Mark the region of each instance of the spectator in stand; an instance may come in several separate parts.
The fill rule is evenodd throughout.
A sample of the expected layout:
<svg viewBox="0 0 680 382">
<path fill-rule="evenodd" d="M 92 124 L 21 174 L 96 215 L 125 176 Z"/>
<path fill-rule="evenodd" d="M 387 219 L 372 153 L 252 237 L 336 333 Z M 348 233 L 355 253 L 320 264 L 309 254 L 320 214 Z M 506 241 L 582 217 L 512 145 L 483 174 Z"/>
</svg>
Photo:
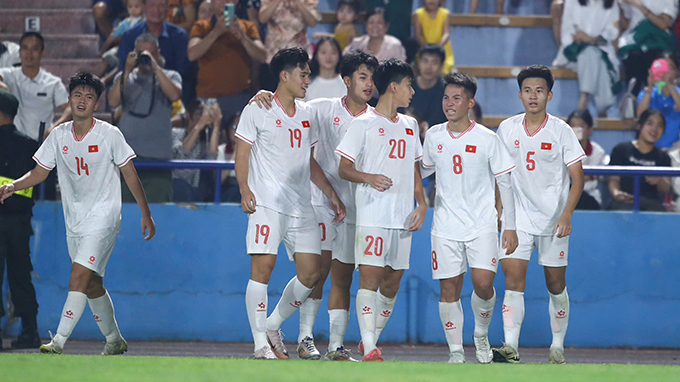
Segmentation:
<svg viewBox="0 0 680 382">
<path fill-rule="evenodd" d="M 71 120 L 72 116 L 71 109 L 68 105 L 68 93 L 61 79 L 41 68 L 41 62 L 44 51 L 44 40 L 41 34 L 34 32 L 26 32 L 19 38 L 21 67 L 0 68 L 0 87 L 12 92 L 19 101 L 19 109 L 14 121 L 15 125 L 19 131 L 36 141 L 42 141 L 39 135 L 40 127 L 43 122 L 46 129 L 43 136 L 48 135 L 52 128 L 64 122 Z M 62 112 L 61 116 L 54 124 L 55 108 Z"/>
<path fill-rule="evenodd" d="M 340 0 L 336 8 L 336 16 L 339 24 L 334 28 L 334 33 L 315 32 L 312 37 L 315 39 L 319 39 L 323 37 L 334 37 L 339 44 L 342 52 L 354 38 L 358 37 L 358 33 L 354 25 L 355 18 L 359 11 L 359 3 L 355 0 Z"/>
<path fill-rule="evenodd" d="M 417 55 L 416 62 L 417 75 L 415 81 L 411 84 L 415 92 L 411 101 L 410 106 L 418 111 L 423 117 L 430 127 L 447 120 L 440 104 L 444 94 L 445 88 L 442 76 L 442 68 L 445 57 L 445 51 L 440 45 L 425 45 L 419 51 Z"/>
<path fill-rule="evenodd" d="M 582 162 L 583 165 L 602 166 L 609 164 L 609 157 L 601 146 L 590 139 L 593 129 L 593 119 L 588 110 L 576 110 L 570 114 L 567 120 L 567 124 L 571 126 L 583 149 L 587 156 Z M 600 210 L 602 205 L 602 198 L 599 186 L 599 179 L 595 176 L 587 176 L 585 180 L 584 191 L 575 209 L 590 210 Z"/>
<path fill-rule="evenodd" d="M 146 0 L 146 22 L 138 23 L 123 34 L 119 47 L 118 54 L 119 63 L 118 72 L 123 72 L 130 53 L 135 49 L 136 39 L 141 35 L 145 33 L 150 33 L 158 39 L 160 50 L 165 61 L 164 69 L 174 71 L 180 74 L 184 80 L 183 89 L 186 89 L 182 99 L 187 100 L 193 92 L 191 81 L 190 63 L 187 56 L 188 40 L 188 33 L 176 25 L 164 21 L 168 13 L 168 0 Z"/>
<path fill-rule="evenodd" d="M 356 38 L 345 48 L 344 53 L 353 50 L 359 50 L 374 55 L 380 62 L 391 58 L 395 58 L 404 61 L 406 60 L 406 53 L 404 47 L 398 38 L 386 34 L 390 24 L 384 8 L 378 7 L 372 9 L 367 13 L 366 24 L 366 34 Z"/>
<path fill-rule="evenodd" d="M 316 45 L 312 59 L 309 64 L 311 72 L 311 83 L 308 88 L 304 100 L 307 101 L 319 98 L 339 98 L 347 95 L 347 88 L 343 80 L 340 75 L 340 67 L 341 51 L 339 43 L 332 37 L 323 37 Z"/>
<path fill-rule="evenodd" d="M 675 168 L 680 168 L 680 146 L 668 152 L 669 156 L 671 159 L 671 166 Z M 672 184 L 672 188 L 675 195 L 680 195 L 680 177 L 671 177 Z M 680 212 L 680 199 L 676 199 L 673 204 L 674 204 L 674 208 L 675 212 Z"/>
<path fill-rule="evenodd" d="M 210 0 L 205 0 L 200 3 L 200 4 L 198 8 L 197 15 L 197 21 L 205 20 L 209 20 L 212 17 L 213 13 L 211 4 Z"/>
<path fill-rule="evenodd" d="M 648 72 L 647 86 L 642 90 L 638 96 L 638 104 L 636 113 L 638 117 L 644 112 L 649 109 L 655 109 L 660 111 L 664 116 L 666 123 L 666 127 L 663 135 L 656 145 L 657 147 L 666 148 L 672 147 L 680 138 L 680 88 L 675 84 L 678 76 L 677 63 L 670 55 L 653 62 Z"/>
<path fill-rule="evenodd" d="M 250 98 L 251 70 L 251 64 L 264 62 L 266 55 L 265 49 L 261 41 L 257 27 L 253 22 L 237 19 L 230 26 L 226 25 L 223 10 L 225 3 L 235 3 L 235 0 L 211 0 L 213 14 L 210 20 L 202 20 L 195 23 L 192 29 L 188 52 L 190 60 L 198 62 L 198 78 L 196 92 L 199 98 L 216 98 L 220 106 L 222 115 L 229 117 L 243 109 Z"/>
<path fill-rule="evenodd" d="M 209 147 L 217 147 L 220 137 L 220 127 L 222 120 L 222 115 L 219 107 L 206 106 L 201 100 L 195 99 L 186 106 L 188 122 L 186 128 L 172 128 L 174 159 L 216 159 L 218 153 L 209 151 Z M 173 169 L 172 173 L 174 202 L 202 202 L 206 199 L 200 187 L 200 169 Z"/>
<path fill-rule="evenodd" d="M 2 41 L 0 44 L 0 68 L 19 66 L 21 65 L 19 53 L 20 48 L 18 44 L 8 41 Z"/>
<path fill-rule="evenodd" d="M 124 62 L 124 71 L 118 74 L 109 92 L 108 99 L 111 107 L 122 106 L 122 114 L 119 124 L 120 129 L 139 160 L 168 160 L 173 158 L 171 127 L 171 119 L 174 102 L 180 99 L 182 88 L 182 80 L 180 74 L 172 70 L 163 69 L 159 64 L 161 59 L 158 39 L 152 33 L 144 33 L 137 38 L 134 51 L 129 52 Z M 140 171 L 139 174 L 149 202 L 160 203 L 172 201 L 171 170 L 160 170 L 158 171 Z M 123 189 L 123 202 L 134 202 L 134 198 L 126 185 Z"/>
<path fill-rule="evenodd" d="M 201 0 L 168 0 L 168 13 L 166 19 L 166 21 L 175 25 L 183 29 L 188 33 L 190 33 L 193 25 L 197 18 L 197 11 L 199 4 L 197 3 Z"/>
<path fill-rule="evenodd" d="M 614 0 L 565 0 L 561 26 L 561 44 L 558 54 L 553 63 L 554 66 L 565 67 L 575 70 L 578 74 L 580 93 L 577 109 L 582 110 L 587 109 L 589 95 L 594 100 L 599 116 L 605 117 L 610 106 L 614 104 L 616 100 L 611 88 L 619 79 L 619 63 L 613 43 L 618 36 L 618 30 L 619 10 Z"/>
<path fill-rule="evenodd" d="M 237 17 L 244 20 L 248 20 L 254 23 L 259 27 L 260 26 L 259 15 L 259 11 L 261 7 L 261 0 L 238 0 L 238 2 L 236 5 L 236 13 Z M 206 0 L 204 1 L 210 1 Z"/>
<path fill-rule="evenodd" d="M 676 43 L 669 30 L 678 14 L 678 0 L 620 0 L 622 15 L 620 22 L 620 26 L 623 31 L 618 43 L 619 53 L 623 60 L 623 68 L 629 80 L 635 77 L 636 83 L 634 90 L 634 94 L 638 93 L 646 85 L 647 71 L 653 61 L 665 53 L 672 53 L 676 51 Z"/>
<path fill-rule="evenodd" d="M 552 27 L 554 39 L 557 45 L 561 45 L 561 33 L 562 17 L 564 6 L 565 0 L 552 0 L 550 9 L 550 13 L 552 20 Z"/>
<path fill-rule="evenodd" d="M 223 142 L 216 149 L 213 145 L 213 141 L 211 139 L 210 153 L 216 152 L 218 161 L 233 161 L 235 157 L 236 143 L 236 138 L 235 134 L 240 118 L 240 112 L 227 120 L 226 126 L 226 129 L 222 129 L 220 141 Z M 222 188 L 221 201 L 228 203 L 241 203 L 241 196 L 237 180 L 234 171 L 230 170 L 225 170 L 221 172 Z"/>
<path fill-rule="evenodd" d="M 671 166 L 671 161 L 669 155 L 655 145 L 663 134 L 666 123 L 663 115 L 659 110 L 649 109 L 642 113 L 637 122 L 638 136 L 636 140 L 618 144 L 612 151 L 610 165 L 627 166 Z M 640 207 L 642 211 L 653 211 L 662 212 L 666 211 L 664 204 L 665 194 L 669 192 L 671 187 L 671 180 L 667 177 L 657 177 L 647 176 L 640 180 Z M 633 210 L 634 177 L 611 176 L 609 182 L 609 189 L 613 199 L 608 209 L 615 210 Z"/>
<path fill-rule="evenodd" d="M 304 48 L 311 57 L 312 51 L 311 44 L 307 36 L 307 28 L 316 26 L 318 19 L 318 0 L 261 0 L 261 7 L 259 13 L 260 22 L 267 25 L 267 33 L 265 41 L 266 57 L 266 63 L 269 64 L 274 54 L 283 49 L 299 46 Z M 278 79 L 274 77 L 267 65 L 263 67 L 260 78 L 262 87 L 268 90 L 275 90 Z"/>
<path fill-rule="evenodd" d="M 116 73 L 119 65 L 117 54 L 118 50 L 118 46 L 124 33 L 140 21 L 144 21 L 145 17 L 145 0 L 128 0 L 127 5 L 128 17 L 121 21 L 112 32 L 100 49 L 100 54 L 103 59 L 95 71 L 96 76 L 102 77 L 102 81 L 108 83 Z M 105 76 L 109 71 L 110 73 Z"/>
<path fill-rule="evenodd" d="M 101 37 L 105 39 L 110 35 L 113 29 L 114 20 L 120 19 L 124 17 L 126 8 L 124 0 L 93 0 L 93 15 L 97 29 Z"/>
<path fill-rule="evenodd" d="M 449 10 L 440 6 L 440 0 L 424 0 L 425 7 L 419 8 L 413 13 L 412 22 L 414 26 L 416 38 L 421 45 L 434 44 L 441 46 L 444 50 L 446 54 L 443 66 L 443 74 L 449 74 L 454 65 L 454 58 L 450 40 L 450 35 Z"/>
<path fill-rule="evenodd" d="M 503 14 L 504 12 L 504 6 L 505 0 L 496 0 L 496 14 Z M 470 0 L 470 9 L 469 14 L 473 14 L 477 13 L 477 11 L 479 4 L 479 0 Z"/>
<path fill-rule="evenodd" d="M 406 58 L 406 62 L 412 62 L 419 47 L 418 41 L 413 36 L 411 32 L 411 15 L 413 8 L 413 0 L 365 0 L 364 5 L 364 9 L 369 10 L 379 7 L 384 9 L 385 16 L 385 20 L 389 20 L 388 28 L 385 33 L 395 37 L 400 40 L 401 44 L 405 48 Z"/>
</svg>

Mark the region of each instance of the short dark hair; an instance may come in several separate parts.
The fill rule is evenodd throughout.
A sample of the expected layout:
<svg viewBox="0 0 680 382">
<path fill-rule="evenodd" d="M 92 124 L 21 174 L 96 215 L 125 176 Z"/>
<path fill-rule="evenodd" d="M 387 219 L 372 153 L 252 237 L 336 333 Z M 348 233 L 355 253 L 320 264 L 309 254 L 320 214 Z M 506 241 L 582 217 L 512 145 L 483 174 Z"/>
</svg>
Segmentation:
<svg viewBox="0 0 680 382">
<path fill-rule="evenodd" d="M 38 32 L 26 32 L 20 37 L 19 44 L 20 46 L 26 38 L 35 38 L 39 41 L 41 48 L 41 50 L 44 50 L 45 45 L 43 36 Z"/>
<path fill-rule="evenodd" d="M 325 43 L 329 43 L 335 48 L 338 53 L 338 61 L 335 67 L 335 73 L 338 74 L 340 73 L 340 67 L 342 60 L 342 50 L 339 43 L 334 37 L 330 36 L 325 36 L 320 39 L 315 48 L 313 54 L 311 61 L 309 63 L 312 79 L 320 74 L 320 66 L 318 60 L 318 54 L 321 46 Z"/>
<path fill-rule="evenodd" d="M 390 58 L 381 62 L 374 74 L 374 82 L 378 91 L 381 96 L 385 93 L 390 84 L 394 82 L 400 84 L 404 78 L 409 78 L 413 82 L 414 74 L 412 67 L 405 62 L 394 58 Z"/>
<path fill-rule="evenodd" d="M 193 116 L 198 110 L 202 106 L 204 106 L 204 102 L 201 99 L 197 98 L 193 98 L 187 102 L 185 106 L 185 107 L 187 114 L 189 114 Z"/>
<path fill-rule="evenodd" d="M 281 49 L 274 55 L 271 61 L 270 66 L 271 71 L 278 82 L 280 74 L 283 70 L 290 71 L 296 68 L 304 69 L 309 63 L 309 56 L 306 50 L 301 47 L 293 47 L 291 48 Z"/>
<path fill-rule="evenodd" d="M 567 119 L 567 125 L 568 123 L 571 127 L 571 123 L 574 118 L 578 118 L 583 120 L 590 129 L 594 126 L 594 121 L 592 116 L 588 110 L 587 109 L 581 110 L 577 109 L 570 114 Z"/>
<path fill-rule="evenodd" d="M 436 44 L 428 44 L 421 47 L 418 51 L 416 56 L 419 60 L 423 55 L 429 54 L 439 57 L 442 64 L 444 63 L 446 56 L 445 50 L 440 46 Z"/>
<path fill-rule="evenodd" d="M 637 129 L 636 134 L 636 138 L 639 138 L 640 133 L 644 125 L 651 116 L 655 115 L 660 116 L 663 123 L 664 131 L 666 127 L 666 120 L 662 112 L 658 110 L 654 109 L 646 109 L 640 116 L 636 122 L 636 127 Z"/>
<path fill-rule="evenodd" d="M 386 11 L 385 8 L 381 7 L 375 7 L 368 10 L 365 19 L 367 23 L 369 21 L 368 20 L 371 16 L 376 15 L 382 15 L 385 23 L 389 23 L 389 19 Z"/>
<path fill-rule="evenodd" d="M 475 77 L 466 74 L 458 73 L 454 73 L 452 74 L 448 74 L 443 77 L 445 88 L 449 85 L 457 86 L 463 88 L 467 96 L 471 99 L 475 97 L 477 89 L 477 81 Z"/>
<path fill-rule="evenodd" d="M 552 91 L 555 80 L 554 76 L 548 67 L 543 65 L 531 65 L 521 70 L 517 77 L 517 79 L 520 90 L 522 89 L 523 81 L 529 78 L 541 78 L 545 80 L 548 86 L 548 90 Z"/>
<path fill-rule="evenodd" d="M 352 77 L 353 73 L 357 71 L 361 65 L 365 65 L 370 70 L 375 73 L 379 65 L 377 58 L 371 54 L 364 52 L 365 51 L 352 50 L 342 56 L 340 68 L 341 77 Z"/>
<path fill-rule="evenodd" d="M 343 7 L 348 7 L 352 9 L 355 13 L 355 14 L 359 13 L 360 9 L 360 5 L 357 0 L 340 0 L 336 8 L 336 12 L 342 8 Z"/>
<path fill-rule="evenodd" d="M 90 88 L 95 91 L 98 100 L 104 90 L 105 86 L 99 77 L 93 74 L 86 72 L 78 72 L 69 78 L 69 95 L 78 87 L 86 87 Z"/>
</svg>

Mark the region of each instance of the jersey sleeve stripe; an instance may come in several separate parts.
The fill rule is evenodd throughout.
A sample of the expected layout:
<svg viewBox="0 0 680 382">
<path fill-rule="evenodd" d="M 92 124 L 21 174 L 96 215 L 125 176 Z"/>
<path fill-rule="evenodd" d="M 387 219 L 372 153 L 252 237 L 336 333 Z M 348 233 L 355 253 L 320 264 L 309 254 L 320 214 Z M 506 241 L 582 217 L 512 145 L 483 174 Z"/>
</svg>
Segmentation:
<svg viewBox="0 0 680 382">
<path fill-rule="evenodd" d="M 116 165 L 119 167 L 122 167 L 126 165 L 130 160 L 137 157 L 136 154 L 132 154 L 127 158 L 120 164 Z"/>
<path fill-rule="evenodd" d="M 414 161 L 415 162 L 416 162 L 422 159 L 423 157 L 423 155 L 419 155 L 421 156 L 416 157 Z"/>
<path fill-rule="evenodd" d="M 422 165 L 426 168 L 434 168 L 437 166 L 435 165 L 429 165 L 423 162 L 422 161 Z"/>
<path fill-rule="evenodd" d="M 582 155 L 575 159 L 567 163 L 566 166 L 568 167 L 586 157 L 585 153 L 584 155 L 583 153 Z"/>
<path fill-rule="evenodd" d="M 493 175 L 496 177 L 497 177 L 511 171 L 516 168 L 516 166 L 512 166 L 512 167 L 500 172 L 496 174 Z"/>
<path fill-rule="evenodd" d="M 39 159 L 35 156 L 33 156 L 32 159 L 39 165 L 43 168 L 49 171 L 53 170 L 54 167 L 51 168 L 41 163 Z"/>
<path fill-rule="evenodd" d="M 235 133 L 235 136 L 248 143 L 251 145 L 253 145 L 253 141 L 250 140 L 246 138 L 242 135 L 238 133 Z"/>
<path fill-rule="evenodd" d="M 314 141 L 311 145 L 311 147 L 313 147 L 317 145 L 319 141 L 317 140 L 318 141 Z"/>
<path fill-rule="evenodd" d="M 353 162 L 355 162 L 355 158 L 341 151 L 336 149 L 335 152 L 344 157 L 352 161 Z"/>
</svg>

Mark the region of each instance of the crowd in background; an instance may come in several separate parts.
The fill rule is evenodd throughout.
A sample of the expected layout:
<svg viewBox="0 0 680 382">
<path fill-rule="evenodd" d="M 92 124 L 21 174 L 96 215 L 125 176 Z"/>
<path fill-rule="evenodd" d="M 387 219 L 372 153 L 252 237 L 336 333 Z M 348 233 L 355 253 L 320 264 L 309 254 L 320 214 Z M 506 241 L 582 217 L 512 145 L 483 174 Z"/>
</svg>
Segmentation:
<svg viewBox="0 0 680 382">
<path fill-rule="evenodd" d="M 258 89 L 275 90 L 276 82 L 267 65 L 277 50 L 302 45 L 311 55 L 312 81 L 305 99 L 345 96 L 346 88 L 338 71 L 342 54 L 354 48 L 374 54 L 378 59 L 397 58 L 412 63 L 417 74 L 413 86 L 415 94 L 409 108 L 402 111 L 418 119 L 422 139 L 430 126 L 446 121 L 440 104 L 444 91 L 442 75 L 456 69 L 449 12 L 442 0 L 334 0 L 338 22 L 332 33 L 308 33 L 320 20 L 317 0 L 100 0 L 93 3 L 93 14 L 101 41 L 101 62 L 95 71 L 109 86 L 106 101 L 127 141 L 141 159 L 233 159 L 234 131 L 241 110 Z M 551 4 L 554 37 L 560 50 L 552 65 L 570 68 L 577 72 L 580 94 L 568 119 L 588 156 L 585 165 L 680 166 L 680 91 L 677 66 L 678 0 L 544 0 Z M 45 42 L 40 34 L 30 32 L 23 36 L 19 45 L 4 41 L 0 47 L 0 85 L 18 96 L 20 103 L 16 127 L 37 142 L 58 124 L 70 119 L 63 82 L 39 66 Z M 141 177 L 151 202 L 200 202 L 214 199 L 214 172 L 197 170 L 143 171 Z M 632 209 L 633 179 L 615 177 L 605 180 L 590 176 L 579 209 Z M 621 103 L 621 115 L 636 118 L 637 139 L 617 145 L 609 154 L 590 138 L 596 123 L 588 108 L 603 118 L 616 103 Z M 671 211 L 680 189 L 679 179 L 647 177 L 642 180 L 642 210 Z M 238 188 L 231 172 L 222 171 L 222 201 L 240 202 Z M 470 118 L 483 123 L 481 106 L 477 106 Z M 475 14 L 480 0 L 470 0 L 469 11 Z M 503 13 L 504 0 L 496 1 L 496 12 Z M 425 180 L 431 197 L 435 191 L 431 180 Z M 55 108 L 63 112 L 53 124 Z M 133 201 L 129 191 L 124 190 L 124 200 Z M 37 93 L 30 86 L 50 89 Z M 414 1 L 422 6 L 412 12 Z"/>
</svg>

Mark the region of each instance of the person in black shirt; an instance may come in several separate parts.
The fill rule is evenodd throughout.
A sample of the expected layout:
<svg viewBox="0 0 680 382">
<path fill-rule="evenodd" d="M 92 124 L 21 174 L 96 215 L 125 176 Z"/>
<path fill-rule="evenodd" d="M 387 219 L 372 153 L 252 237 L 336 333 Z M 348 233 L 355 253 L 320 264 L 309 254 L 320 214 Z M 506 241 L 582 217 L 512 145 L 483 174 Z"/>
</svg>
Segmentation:
<svg viewBox="0 0 680 382">
<path fill-rule="evenodd" d="M 37 325 L 38 306 L 35 289 L 32 283 L 31 274 L 33 268 L 31 264 L 29 242 L 33 233 L 31 224 L 33 201 L 32 190 L 21 192 L 19 196 L 5 201 L 0 207 L 0 285 L 1 287 L 5 264 L 7 264 L 8 281 L 16 316 L 21 317 L 22 327 L 20 336 L 10 344 L 14 348 L 37 348 L 41 345 Z M 32 158 L 38 147 L 38 143 L 19 132 L 13 123 L 19 104 L 17 98 L 9 92 L 0 89 L 0 184 L 10 183 L 32 169 L 34 165 Z M 0 293 L 0 318 L 5 314 Z"/>
<path fill-rule="evenodd" d="M 430 127 L 448 120 L 441 107 L 441 101 L 443 97 L 445 88 L 442 76 L 442 72 L 445 56 L 444 49 L 437 45 L 426 45 L 421 48 L 417 54 L 416 66 L 418 74 L 415 81 L 412 84 L 415 93 L 411 101 L 410 106 L 419 112 Z"/>
<path fill-rule="evenodd" d="M 621 143 L 613 148 L 609 165 L 628 166 L 670 166 L 671 162 L 669 155 L 655 145 L 663 135 L 666 123 L 663 115 L 659 110 L 649 109 L 642 113 L 637 122 L 638 132 L 637 140 Z M 655 211 L 662 212 L 666 211 L 663 196 L 669 192 L 671 184 L 670 177 L 654 177 L 648 176 L 641 179 L 640 190 L 640 207 L 642 211 Z M 609 189 L 613 199 L 609 207 L 610 210 L 633 210 L 634 177 L 627 177 L 611 176 L 609 182 Z"/>
</svg>

